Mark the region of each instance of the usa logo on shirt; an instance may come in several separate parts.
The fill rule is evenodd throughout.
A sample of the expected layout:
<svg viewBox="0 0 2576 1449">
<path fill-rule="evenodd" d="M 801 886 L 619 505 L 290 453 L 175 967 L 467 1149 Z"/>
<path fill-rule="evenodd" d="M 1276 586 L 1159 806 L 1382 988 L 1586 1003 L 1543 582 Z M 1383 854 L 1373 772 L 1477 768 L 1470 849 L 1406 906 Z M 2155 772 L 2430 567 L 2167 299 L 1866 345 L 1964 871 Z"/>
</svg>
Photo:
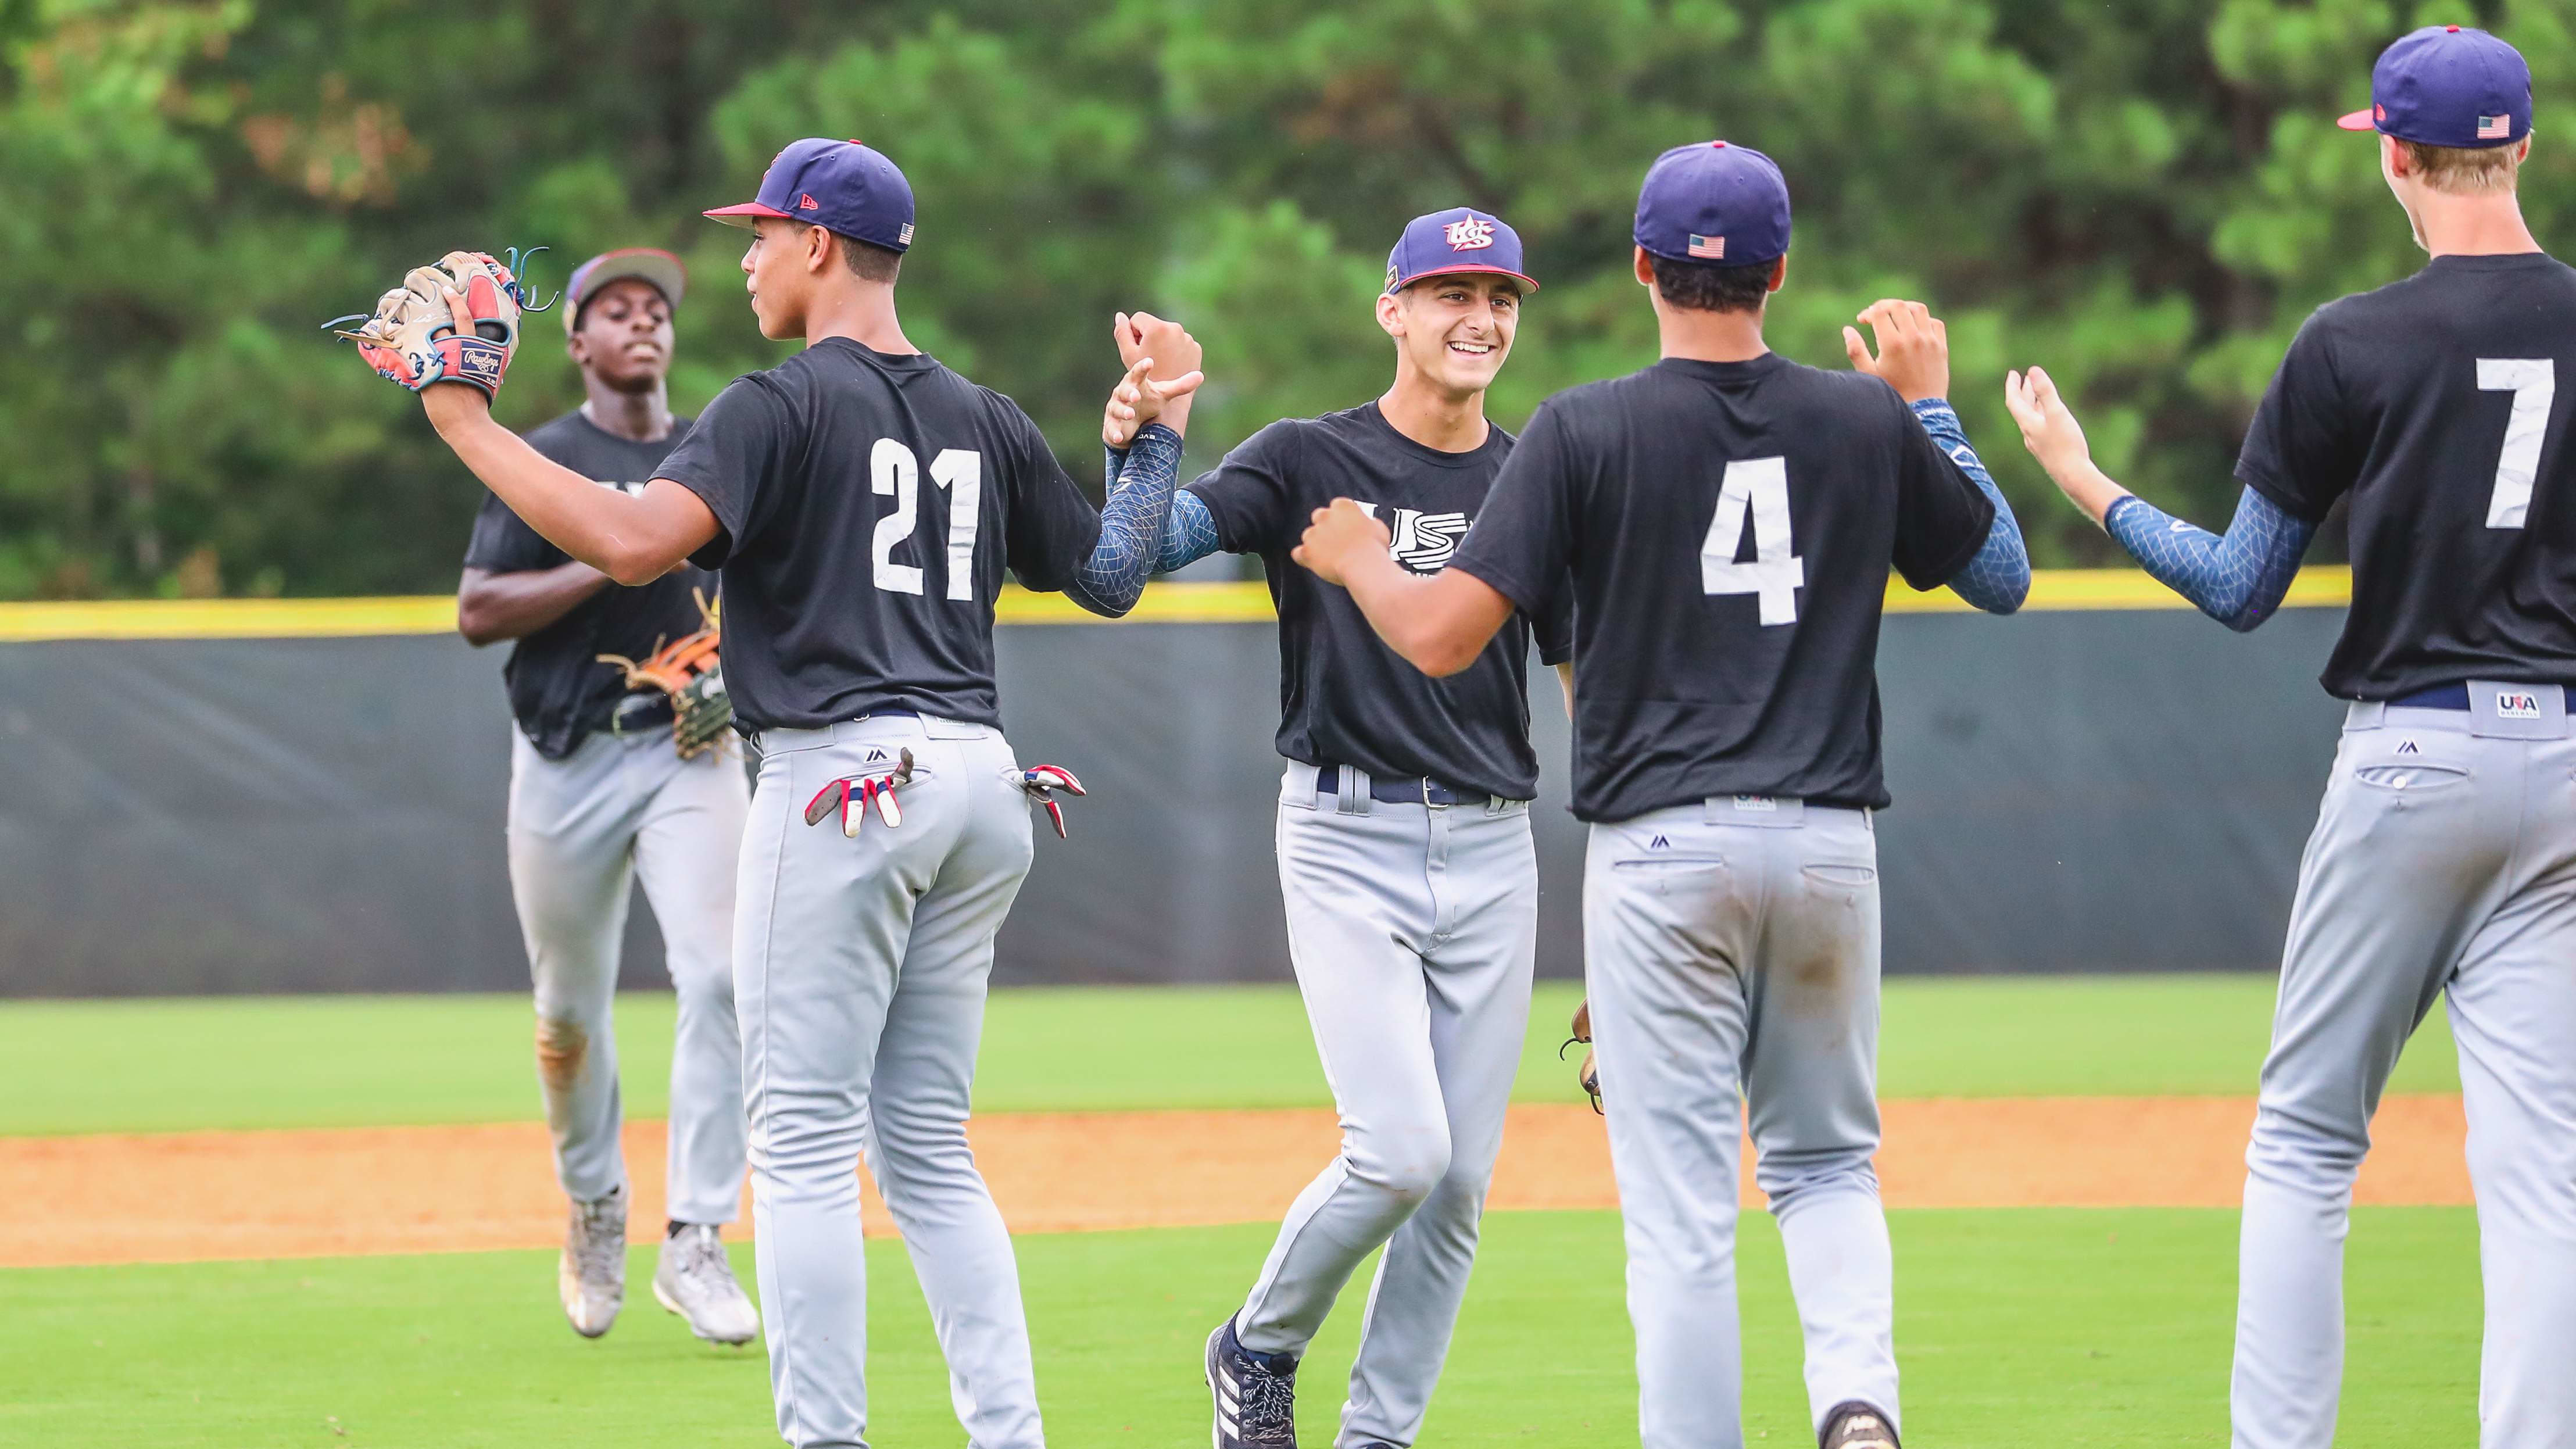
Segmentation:
<svg viewBox="0 0 2576 1449">
<path fill-rule="evenodd" d="M 1453 251 L 1484 249 L 1493 245 L 1495 237 L 1492 223 L 1480 218 L 1471 217 L 1446 224 L 1445 241 Z"/>
<path fill-rule="evenodd" d="M 1473 522 L 1468 514 L 1454 511 L 1433 513 L 1398 507 L 1387 520 L 1391 534 L 1390 555 L 1398 563 L 1416 574 L 1434 574 L 1446 567 Z M 1379 505 L 1364 502 L 1358 506 L 1373 518 L 1380 517 Z"/>
</svg>

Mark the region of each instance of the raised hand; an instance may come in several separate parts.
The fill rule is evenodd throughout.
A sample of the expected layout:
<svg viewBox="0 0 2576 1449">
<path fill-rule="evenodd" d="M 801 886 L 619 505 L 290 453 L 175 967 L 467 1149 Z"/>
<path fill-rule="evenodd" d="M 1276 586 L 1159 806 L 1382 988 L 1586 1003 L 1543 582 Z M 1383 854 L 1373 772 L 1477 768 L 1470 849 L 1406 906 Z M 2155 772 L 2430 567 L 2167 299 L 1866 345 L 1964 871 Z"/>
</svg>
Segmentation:
<svg viewBox="0 0 2576 1449">
<path fill-rule="evenodd" d="M 1154 381 L 1150 375 L 1158 366 L 1155 357 L 1140 356 L 1134 360 L 1106 403 L 1102 435 L 1105 446 L 1123 451 L 1146 424 L 1166 417 L 1178 408 L 1186 406 L 1186 398 L 1200 385 L 1204 375 L 1195 369 L 1167 381 Z"/>
<path fill-rule="evenodd" d="M 2089 462 L 2089 446 L 2081 426 L 2044 370 L 2035 366 L 2024 372 L 2008 372 L 2004 396 L 2009 411 L 2020 429 L 2025 446 L 2052 476 L 2059 479 Z"/>
<path fill-rule="evenodd" d="M 1859 313 L 1855 322 L 1871 327 L 1878 349 L 1874 357 L 1855 326 L 1842 328 L 1847 352 L 1855 369 L 1887 380 L 1907 403 L 1946 397 L 1949 384 L 1949 362 L 1944 324 L 1921 303 L 1898 299 L 1881 299 Z"/>
</svg>

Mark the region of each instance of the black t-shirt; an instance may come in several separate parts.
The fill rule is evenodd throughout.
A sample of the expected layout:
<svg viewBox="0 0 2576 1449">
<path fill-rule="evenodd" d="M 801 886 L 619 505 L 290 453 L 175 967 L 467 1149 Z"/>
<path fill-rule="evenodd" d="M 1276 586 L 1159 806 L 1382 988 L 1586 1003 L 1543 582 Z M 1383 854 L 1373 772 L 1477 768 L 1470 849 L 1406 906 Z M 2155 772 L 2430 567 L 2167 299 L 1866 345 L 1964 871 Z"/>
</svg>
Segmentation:
<svg viewBox="0 0 2576 1449">
<path fill-rule="evenodd" d="M 1771 354 L 1740 364 L 1669 359 L 1636 374 L 1559 393 L 1535 414 L 1454 562 L 1530 611 L 1546 611 L 1569 571 L 1577 605 L 1574 814 L 1610 822 L 1714 796 L 1755 793 L 1867 808 L 1885 806 L 1874 660 L 1890 564 L 1919 590 L 1941 586 L 1977 554 L 1991 526 L 1994 508 L 1885 383 L 1862 374 L 1820 371 Z"/>
<path fill-rule="evenodd" d="M 2576 393 L 2576 269 L 2535 254 L 2438 257 L 2405 281 L 2326 304 L 2304 324 L 2263 399 L 2236 466 L 2238 478 L 2295 516 L 2315 522 L 2348 492 L 2353 605 L 2320 682 L 2336 697 L 2377 700 L 2471 679 L 2576 683 L 2576 459 L 2568 443 Z"/>
<path fill-rule="evenodd" d="M 1509 799 L 1533 798 L 1538 766 L 1529 742 L 1526 665 L 1532 626 L 1516 613 L 1466 671 L 1435 681 L 1413 668 L 1379 639 L 1346 591 L 1327 585 L 1289 559 L 1316 509 L 1344 496 L 1363 504 L 1390 529 L 1394 559 L 1419 575 L 1442 570 L 1483 504 L 1514 440 L 1497 426 L 1477 450 L 1447 454 L 1398 434 L 1373 403 L 1320 417 L 1276 422 L 1247 440 L 1188 488 L 1206 502 L 1226 551 L 1263 557 L 1280 623 L 1282 713 L 1276 746 L 1284 757 L 1312 764 L 1350 764 L 1380 777 L 1420 777 Z M 1554 605 L 1550 626 L 1539 631 L 1548 663 L 1565 659 L 1570 649 L 1570 597 Z"/>
<path fill-rule="evenodd" d="M 1099 540 L 1100 517 L 1055 459 L 1037 428 L 1012 400 L 969 381 L 925 354 L 886 355 L 844 338 L 825 339 L 773 369 L 740 377 L 716 398 L 658 473 L 698 493 L 721 525 L 696 562 L 725 572 L 725 675 L 737 717 L 749 729 L 817 727 L 893 708 L 999 726 L 991 630 L 1006 565 L 1032 590 L 1061 590 Z"/>
<path fill-rule="evenodd" d="M 503 670 L 513 715 L 530 742 L 547 758 L 565 758 L 589 733 L 606 727 L 615 703 L 627 691 L 621 671 L 596 659 L 604 652 L 642 659 L 664 642 L 696 631 L 704 625 L 692 589 L 715 599 L 715 575 L 686 566 L 639 588 L 608 584 L 552 624 L 516 641 Z M 689 419 L 675 419 L 671 433 L 660 442 L 638 442 L 607 433 L 576 410 L 529 432 L 525 440 L 541 455 L 603 485 L 639 492 L 690 428 Z M 571 562 L 568 556 L 529 527 L 496 496 L 484 496 L 463 563 L 469 567 L 499 573 L 541 571 Z"/>
</svg>

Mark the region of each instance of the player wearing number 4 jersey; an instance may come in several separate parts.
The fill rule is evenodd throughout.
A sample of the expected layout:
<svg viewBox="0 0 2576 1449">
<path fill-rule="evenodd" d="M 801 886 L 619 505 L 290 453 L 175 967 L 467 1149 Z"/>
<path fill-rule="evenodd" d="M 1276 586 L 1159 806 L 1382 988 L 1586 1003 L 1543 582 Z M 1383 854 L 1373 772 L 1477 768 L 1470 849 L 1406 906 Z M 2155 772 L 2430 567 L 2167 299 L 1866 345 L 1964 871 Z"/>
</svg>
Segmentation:
<svg viewBox="0 0 2576 1449">
<path fill-rule="evenodd" d="M 2576 365 L 2576 272 L 2543 253 L 2522 222 L 2514 191 L 2532 117 L 2529 71 L 2511 46 L 2456 26 L 2421 29 L 2391 46 L 2374 68 L 2372 109 L 2343 118 L 2346 129 L 2376 129 L 2383 174 L 2432 261 L 2410 279 L 2323 306 L 2301 328 L 2258 411 L 2236 469 L 2246 491 L 2223 539 L 2174 521 L 2093 467 L 2080 429 L 2042 370 L 2010 379 L 2007 396 L 2030 448 L 2066 492 L 2158 577 L 2234 628 L 2253 628 L 2279 604 L 2317 522 L 2348 496 L 2354 599 L 2322 683 L 2351 705 L 2318 821 L 2302 862 L 2247 1169 L 2231 1406 L 2238 1449 L 2322 1449 L 2333 1440 L 2342 1361 L 2341 1265 L 2351 1191 L 2377 1101 L 2404 1043 L 2436 998 L 2445 998 L 2458 1047 L 2484 1267 L 2481 1442 L 2491 1449 L 2576 1447 L 2576 1031 L 2576 756 L 2565 687 L 2576 682 L 2576 466 L 2564 380 Z"/>
<path fill-rule="evenodd" d="M 864 1156 L 912 1257 L 951 1376 L 952 1400 L 974 1449 L 1036 1449 L 1043 1439 L 1012 1247 L 963 1132 L 994 938 L 1031 861 L 1030 782 L 1001 733 L 993 671 L 993 612 L 1006 570 L 1107 616 L 1125 612 L 1142 589 L 1168 509 L 1185 399 L 1198 374 L 1136 388 L 1144 430 L 1104 511 L 1085 502 L 1024 412 L 912 347 L 896 319 L 894 281 L 913 234 L 912 193 L 892 162 L 859 143 L 816 139 L 791 144 L 772 163 L 753 202 L 708 213 L 756 231 L 742 264 L 764 335 L 808 344 L 780 367 L 739 379 L 719 395 L 639 495 L 600 489 L 540 457 L 493 422 L 476 388 L 431 385 L 423 400 L 445 439 L 519 516 L 565 551 L 628 584 L 656 578 L 687 560 L 724 571 L 726 669 L 738 722 L 757 739 L 761 760 L 741 855 L 734 959 L 755 1202 L 757 1268 L 779 1433 L 800 1449 L 854 1449 L 864 1443 L 865 1278 L 856 1169 Z M 1153 357 L 1195 363 L 1195 344 L 1171 324 L 1140 319 Z"/>
<path fill-rule="evenodd" d="M 1940 324 L 1913 303 L 1882 302 L 1863 312 L 1880 352 L 1846 329 L 1856 375 L 1811 370 L 1769 353 L 1760 336 L 1764 301 L 1785 279 L 1790 217 L 1785 182 L 1766 157 L 1719 141 L 1674 149 L 1648 171 L 1636 216 L 1635 275 L 1652 290 L 1665 359 L 1641 373 L 1560 393 L 1533 417 L 1448 570 L 1417 578 L 1389 560 L 1385 530 L 1345 499 L 1317 513 L 1296 557 L 1349 591 L 1382 639 L 1429 674 L 1458 671 L 1516 611 L 1543 618 L 1569 588 L 1575 603 L 1574 812 L 1593 826 L 1584 891 L 1587 985 L 1627 1247 L 1646 1449 L 1743 1445 L 1733 1255 L 1740 1120 L 1748 1102 L 1762 1185 L 1780 1225 L 1805 1336 L 1812 1425 L 1829 1449 L 1894 1449 L 1898 1418 L 1890 1253 L 1873 1172 L 1880 923 L 1870 811 L 1885 805 L 1873 661 L 1890 566 L 1918 589 L 1949 584 L 1978 606 L 2009 613 L 2028 587 L 2020 534 L 1943 402 L 1948 364 Z"/>
</svg>

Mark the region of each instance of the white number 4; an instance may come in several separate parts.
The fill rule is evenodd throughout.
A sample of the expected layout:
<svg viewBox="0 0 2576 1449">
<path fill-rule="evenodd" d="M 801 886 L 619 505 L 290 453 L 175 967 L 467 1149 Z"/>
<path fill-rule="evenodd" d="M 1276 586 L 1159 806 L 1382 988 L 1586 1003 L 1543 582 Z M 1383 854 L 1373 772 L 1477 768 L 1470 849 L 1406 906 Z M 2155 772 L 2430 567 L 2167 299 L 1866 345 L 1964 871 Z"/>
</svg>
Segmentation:
<svg viewBox="0 0 2576 1449">
<path fill-rule="evenodd" d="M 924 592 L 923 570 L 918 566 L 893 562 L 893 548 L 912 537 L 918 518 L 918 461 L 911 449 L 896 439 L 879 439 L 870 455 L 871 493 L 896 498 L 894 511 L 878 521 L 872 540 L 873 583 L 881 590 L 918 596 Z M 981 456 L 973 450 L 943 449 L 934 458 L 929 471 L 935 484 L 950 491 L 945 598 L 957 601 L 972 601 L 974 580 L 973 562 L 979 522 Z"/>
<path fill-rule="evenodd" d="M 2554 359 L 2479 359 L 2476 363 L 2479 390 L 2512 392 L 2512 400 L 2486 521 L 2488 528 L 2522 529 L 2525 525 L 2555 391 Z"/>
<path fill-rule="evenodd" d="M 1724 471 L 1714 515 L 1700 554 L 1704 595 L 1755 594 L 1759 601 L 1759 623 L 1765 627 L 1796 622 L 1796 591 L 1804 586 L 1803 559 L 1793 554 L 1785 457 L 1729 461 Z M 1736 561 L 1750 512 L 1755 557 L 1749 562 Z"/>
</svg>

